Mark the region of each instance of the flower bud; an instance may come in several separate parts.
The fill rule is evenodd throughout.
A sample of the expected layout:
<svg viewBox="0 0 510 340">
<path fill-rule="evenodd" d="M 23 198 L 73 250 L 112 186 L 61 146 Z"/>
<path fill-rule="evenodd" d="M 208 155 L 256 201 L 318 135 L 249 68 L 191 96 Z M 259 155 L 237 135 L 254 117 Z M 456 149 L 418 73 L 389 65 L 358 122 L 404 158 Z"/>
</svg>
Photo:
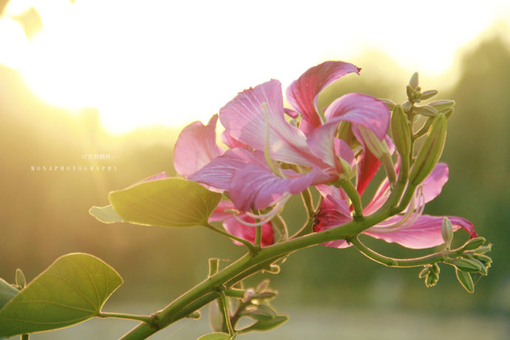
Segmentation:
<svg viewBox="0 0 510 340">
<path fill-rule="evenodd" d="M 24 275 L 20 268 L 16 270 L 15 278 L 16 286 L 21 290 L 25 288 L 26 286 L 26 280 Z"/>
<path fill-rule="evenodd" d="M 393 110 L 391 118 L 391 130 L 393 141 L 399 153 L 403 157 L 407 158 L 410 152 L 411 146 L 411 134 L 408 120 L 401 106 L 397 105 Z"/>
<path fill-rule="evenodd" d="M 414 94 L 415 94 L 413 87 L 411 85 L 407 85 L 406 88 L 406 92 L 408 99 L 412 102 L 414 102 L 415 98 Z"/>
<path fill-rule="evenodd" d="M 409 82 L 409 84 L 413 90 L 416 90 L 418 87 L 419 83 L 419 79 L 418 72 L 415 72 L 412 76 Z"/>
<path fill-rule="evenodd" d="M 413 110 L 414 110 L 415 113 L 430 117 L 432 117 L 438 114 L 438 110 L 435 108 L 431 106 L 425 105 L 427 106 L 415 106 Z"/>
<path fill-rule="evenodd" d="M 453 238 L 453 229 L 451 221 L 447 218 L 446 217 L 443 219 L 442 226 L 442 231 L 441 231 L 443 239 L 445 242 L 446 249 L 450 249 Z"/>
<path fill-rule="evenodd" d="M 447 121 L 445 115 L 439 115 L 435 117 L 431 127 L 430 133 L 422 147 L 412 168 L 409 178 L 410 183 L 416 186 L 420 184 L 432 171 L 437 164 L 442 154 L 445 142 L 447 129 Z"/>
<path fill-rule="evenodd" d="M 413 106 L 413 105 L 410 101 L 406 101 L 402 106 L 402 107 L 404 111 L 405 112 L 409 112 Z"/>
<path fill-rule="evenodd" d="M 483 265 L 480 261 L 472 259 L 461 258 L 457 259 L 456 259 L 452 262 L 455 267 L 463 271 L 468 272 L 481 272 L 483 269 Z"/>
<path fill-rule="evenodd" d="M 474 284 L 470 274 L 466 272 L 460 270 L 456 268 L 456 275 L 459 282 L 469 293 L 473 293 L 474 291 Z"/>
<path fill-rule="evenodd" d="M 438 94 L 438 91 L 436 90 L 427 90 L 429 91 L 425 91 L 422 93 L 421 100 L 425 100 L 429 99 Z"/>
<path fill-rule="evenodd" d="M 466 251 L 478 249 L 480 247 L 486 242 L 485 238 L 481 237 L 476 237 L 478 238 L 471 239 L 465 243 L 464 247 L 463 245 L 463 250 Z"/>
</svg>

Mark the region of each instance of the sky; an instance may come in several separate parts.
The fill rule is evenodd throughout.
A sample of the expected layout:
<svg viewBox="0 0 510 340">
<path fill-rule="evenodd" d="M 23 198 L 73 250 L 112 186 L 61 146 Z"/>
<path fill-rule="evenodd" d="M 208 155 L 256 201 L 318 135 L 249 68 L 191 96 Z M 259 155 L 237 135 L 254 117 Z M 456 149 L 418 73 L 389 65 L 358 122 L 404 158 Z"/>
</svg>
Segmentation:
<svg viewBox="0 0 510 340">
<path fill-rule="evenodd" d="M 197 120 L 205 122 L 239 92 L 273 78 L 281 81 L 284 89 L 308 68 L 327 60 L 343 60 L 364 68 L 357 61 L 360 55 L 379 50 L 394 60 L 402 72 L 410 75 L 415 71 L 428 78 L 446 78 L 454 68 L 458 52 L 497 22 L 510 22 L 510 2 L 506 0 L 486 0 L 482 2 L 464 1 L 385 1 L 359 0 L 350 2 L 318 0 L 312 1 L 262 0 L 256 1 L 200 1 L 34 0 L 12 0 L 4 10 L 0 23 L 0 64 L 18 70 L 30 89 L 46 103 L 78 112 L 85 107 L 98 109 L 101 123 L 112 133 L 121 133 L 145 126 L 159 125 L 180 127 Z M 20 24 L 29 16 L 39 24 L 31 32 Z"/>
</svg>

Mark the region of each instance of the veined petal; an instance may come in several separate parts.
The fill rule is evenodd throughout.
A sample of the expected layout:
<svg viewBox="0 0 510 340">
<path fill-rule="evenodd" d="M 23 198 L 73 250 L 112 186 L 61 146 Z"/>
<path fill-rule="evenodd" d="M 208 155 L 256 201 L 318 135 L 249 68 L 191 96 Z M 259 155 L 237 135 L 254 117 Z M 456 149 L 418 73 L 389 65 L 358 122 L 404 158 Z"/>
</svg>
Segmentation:
<svg viewBox="0 0 510 340">
<path fill-rule="evenodd" d="M 312 184 L 313 180 L 317 175 L 317 171 L 313 170 L 307 174 L 294 173 L 294 177 L 284 178 L 275 175 L 267 165 L 254 164 L 250 164 L 235 172 L 229 190 L 229 194 L 236 207 L 242 211 L 248 211 L 252 209 L 262 209 L 266 208 L 279 200 L 284 193 L 296 194 L 300 193 Z M 288 169 L 285 173 L 287 176 L 290 172 Z"/>
<path fill-rule="evenodd" d="M 327 122 L 336 121 L 348 121 L 353 123 L 353 129 L 356 125 L 360 125 L 373 132 L 379 140 L 383 140 L 388 132 L 390 117 L 390 112 L 385 104 L 372 96 L 356 93 L 349 93 L 337 99 L 326 109 L 325 116 Z"/>
<path fill-rule="evenodd" d="M 434 169 L 429 175 L 422 183 L 423 192 L 425 204 L 429 202 L 439 195 L 443 187 L 448 180 L 449 170 L 447 164 L 443 163 L 438 163 Z"/>
<path fill-rule="evenodd" d="M 326 195 L 323 200 L 319 209 L 319 213 L 314 216 L 315 219 L 314 224 L 314 231 L 318 232 L 330 229 L 342 225 L 351 221 L 350 209 L 346 201 L 340 198 L 342 195 L 339 189 L 329 186 L 321 186 L 325 194 L 329 190 L 328 187 L 333 191 L 331 195 Z M 345 248 L 350 246 L 349 243 L 344 240 L 333 240 L 322 244 L 325 246 L 339 248 Z"/>
<path fill-rule="evenodd" d="M 227 232 L 237 237 L 241 238 L 250 242 L 254 243 L 256 236 L 256 228 L 248 226 L 243 224 L 234 218 L 232 217 L 225 220 L 223 226 Z M 264 246 L 272 245 L 274 242 L 274 232 L 270 222 L 262 225 L 262 232 L 261 245 Z M 238 218 L 249 223 L 254 223 L 255 219 L 245 215 L 239 215 Z M 238 245 L 243 245 L 236 241 L 232 241 Z"/>
<path fill-rule="evenodd" d="M 243 168 L 248 164 L 256 163 L 257 164 L 266 165 L 264 156 L 262 152 L 252 152 L 243 148 L 237 148 L 227 151 L 222 155 L 213 159 L 213 160 L 198 171 L 190 175 L 187 179 L 205 184 L 212 187 L 223 190 L 228 190 L 235 172 Z"/>
<path fill-rule="evenodd" d="M 391 243 L 397 243 L 405 247 L 413 249 L 421 249 L 428 248 L 440 245 L 444 243 L 441 232 L 442 224 L 444 217 L 438 216 L 422 215 L 411 225 L 406 228 L 399 230 L 393 232 L 384 228 L 378 229 L 376 225 L 363 233 L 367 235 Z M 456 231 L 462 228 L 469 232 L 471 238 L 476 237 L 476 233 L 471 222 L 460 217 L 448 216 L 448 219 L 452 222 L 453 230 Z M 383 223 L 391 223 L 391 219 L 397 220 L 399 217 L 392 217 Z"/>
<path fill-rule="evenodd" d="M 322 123 L 317 105 L 320 92 L 326 87 L 346 74 L 354 72 L 359 74 L 360 69 L 354 65 L 349 63 L 338 61 L 328 61 L 309 69 L 288 87 L 286 93 L 287 99 L 294 109 L 302 114 L 303 118 L 307 123 L 302 125 L 307 127 L 303 131 L 307 134 Z"/>
<path fill-rule="evenodd" d="M 217 157 L 223 154 L 224 150 L 219 147 L 216 143 L 216 134 L 215 130 L 218 116 L 214 114 L 205 127 L 200 121 L 198 121 L 190 124 L 182 130 L 175 145 L 174 152 L 174 166 L 177 172 L 183 176 L 187 177 L 197 171 Z"/>
<path fill-rule="evenodd" d="M 291 125 L 285 120 L 281 84 L 278 80 L 272 80 L 240 93 L 231 101 L 220 110 L 220 120 L 230 135 L 237 140 L 257 150 L 263 151 L 268 144 L 270 157 L 276 160 L 307 166 L 312 166 L 315 160 L 308 150 L 305 135 L 297 128 Z M 266 113 L 264 106 L 268 109 Z"/>
</svg>

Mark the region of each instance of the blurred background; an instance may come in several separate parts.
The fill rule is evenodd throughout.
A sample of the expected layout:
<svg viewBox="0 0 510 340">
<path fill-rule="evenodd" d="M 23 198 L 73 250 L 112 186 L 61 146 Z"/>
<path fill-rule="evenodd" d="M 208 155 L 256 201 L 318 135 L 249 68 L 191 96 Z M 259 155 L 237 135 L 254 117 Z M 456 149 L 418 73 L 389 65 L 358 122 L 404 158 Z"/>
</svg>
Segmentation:
<svg viewBox="0 0 510 340">
<path fill-rule="evenodd" d="M 196 119 L 205 122 L 238 92 L 274 77 L 282 81 L 284 88 L 308 68 L 327 60 L 345 60 L 362 68 L 361 76 L 349 75 L 325 91 L 321 102 L 347 92 L 362 92 L 400 102 L 405 101 L 405 86 L 413 72 L 420 71 L 422 89 L 439 89 L 439 99 L 454 99 L 458 104 L 449 124 L 448 142 L 442 159 L 450 166 L 450 180 L 439 197 L 427 206 L 427 214 L 463 216 L 473 222 L 479 234 L 494 244 L 489 276 L 477 282 L 475 294 L 467 294 L 456 281 L 452 267 L 443 266 L 440 281 L 435 288 L 426 288 L 418 277 L 419 269 L 402 270 L 385 268 L 370 261 L 352 249 L 341 250 L 316 247 L 291 255 L 278 276 L 270 276 L 273 286 L 281 292 L 274 304 L 280 312 L 291 316 L 288 322 L 275 331 L 241 337 L 248 339 L 464 339 L 469 338 L 510 339 L 510 180 L 510 4 L 504 1 L 486 0 L 482 5 L 458 1 L 360 1 L 345 4 L 338 1 L 264 1 L 166 2 L 162 1 L 0 0 L 0 118 L 0 277 L 13 283 L 15 268 L 21 268 L 30 281 L 60 256 L 72 252 L 87 252 L 104 260 L 118 271 L 126 282 L 105 306 L 105 310 L 141 314 L 158 310 L 207 276 L 207 258 L 219 257 L 227 264 L 243 254 L 243 249 L 205 229 L 194 228 L 182 230 L 99 223 L 87 213 L 90 207 L 108 205 L 107 192 L 125 187 L 145 177 L 164 171 L 175 175 L 172 163 L 173 145 L 181 128 Z M 122 320 L 92 320 L 68 329 L 35 335 L 33 339 L 116 339 L 136 324 Z M 185 320 L 155 335 L 155 339 L 193 339 L 207 332 L 206 309 L 200 321 Z M 398 257 L 417 255 L 398 246 L 373 241 L 369 243 L 380 252 Z M 301 208 L 296 200 L 283 212 L 298 225 Z M 459 231 L 456 242 L 464 242 L 468 236 Z M 264 277 L 260 275 L 249 281 L 255 284 Z"/>
</svg>

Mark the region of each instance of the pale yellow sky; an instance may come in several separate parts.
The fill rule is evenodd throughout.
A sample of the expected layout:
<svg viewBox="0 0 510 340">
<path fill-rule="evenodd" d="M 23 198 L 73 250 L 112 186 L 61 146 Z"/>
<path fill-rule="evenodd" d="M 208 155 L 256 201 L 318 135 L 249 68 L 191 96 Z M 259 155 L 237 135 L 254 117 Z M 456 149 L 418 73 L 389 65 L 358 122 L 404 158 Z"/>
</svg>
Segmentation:
<svg viewBox="0 0 510 340">
<path fill-rule="evenodd" d="M 510 22 L 510 1 L 485 0 L 482 7 L 479 2 L 430 0 L 425 2 L 356 0 L 351 2 L 318 0 L 313 1 L 178 1 L 76 0 L 74 4 L 67 0 L 12 0 L 0 21 L 0 63 L 18 70 L 35 93 L 50 104 L 75 110 L 85 107 L 93 107 L 99 110 L 102 123 L 112 132 L 122 132 L 149 125 L 183 126 L 195 120 L 206 121 L 241 90 L 273 78 L 281 80 L 285 86 L 310 67 L 328 59 L 337 59 L 355 63 L 359 54 L 376 49 L 381 50 L 394 59 L 403 71 L 410 74 L 415 71 L 428 78 L 441 77 L 452 69 L 456 53 L 497 21 Z M 41 18 L 43 29 L 29 40 L 20 24 L 11 17 L 35 6 Z"/>
</svg>

